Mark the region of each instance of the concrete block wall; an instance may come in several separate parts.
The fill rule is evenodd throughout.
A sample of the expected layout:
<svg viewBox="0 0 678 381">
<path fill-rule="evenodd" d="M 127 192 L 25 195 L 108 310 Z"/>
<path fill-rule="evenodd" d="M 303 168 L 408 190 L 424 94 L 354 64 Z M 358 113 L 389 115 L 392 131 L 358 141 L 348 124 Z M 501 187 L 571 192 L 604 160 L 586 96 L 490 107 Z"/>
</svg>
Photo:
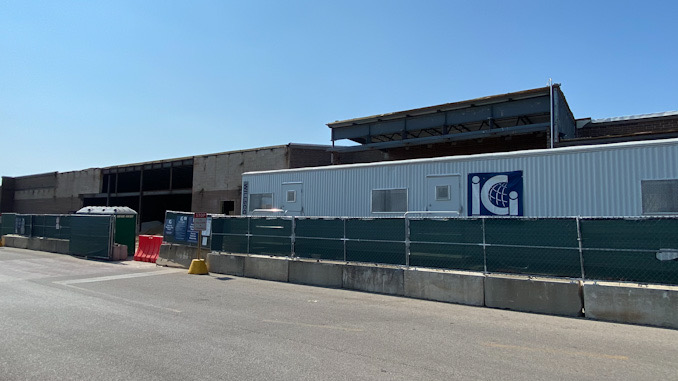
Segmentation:
<svg viewBox="0 0 678 381">
<path fill-rule="evenodd" d="M 64 254 L 69 254 L 69 240 L 33 237 L 27 237 L 16 235 L 6 235 L 2 237 L 6 246 L 10 247 L 55 253 Z"/>
<path fill-rule="evenodd" d="M 453 303 L 572 317 L 582 317 L 626 323 L 643 324 L 678 329 L 678 287 L 663 286 L 609 285 L 554 278 L 542 278 L 454 271 L 354 264 L 350 263 L 322 261 L 212 252 L 207 255 L 209 272 L 334 288 L 339 288 Z"/>
</svg>

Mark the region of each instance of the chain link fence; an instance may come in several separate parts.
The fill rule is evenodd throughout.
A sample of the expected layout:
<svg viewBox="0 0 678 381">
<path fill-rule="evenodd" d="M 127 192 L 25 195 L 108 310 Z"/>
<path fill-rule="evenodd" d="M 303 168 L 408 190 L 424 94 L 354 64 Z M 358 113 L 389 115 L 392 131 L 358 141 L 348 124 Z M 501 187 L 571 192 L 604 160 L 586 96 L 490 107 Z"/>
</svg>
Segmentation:
<svg viewBox="0 0 678 381">
<path fill-rule="evenodd" d="M 678 218 L 390 218 L 348 218 L 215 216 L 212 225 L 212 251 L 356 262 L 500 273 L 645 283 L 678 284 Z"/>
</svg>

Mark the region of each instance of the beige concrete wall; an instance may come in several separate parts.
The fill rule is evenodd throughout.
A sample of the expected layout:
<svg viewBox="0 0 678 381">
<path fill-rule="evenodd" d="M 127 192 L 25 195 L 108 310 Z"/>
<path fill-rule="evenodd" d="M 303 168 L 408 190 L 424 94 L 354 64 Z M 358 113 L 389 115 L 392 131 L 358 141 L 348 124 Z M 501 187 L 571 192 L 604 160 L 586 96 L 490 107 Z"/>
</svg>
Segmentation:
<svg viewBox="0 0 678 381">
<path fill-rule="evenodd" d="M 288 168 L 289 162 L 288 157 L 289 153 L 288 146 L 278 146 L 274 147 L 194 157 L 194 163 L 192 209 L 196 211 L 215 213 L 221 213 L 221 202 L 229 200 L 235 202 L 235 214 L 240 214 L 241 206 L 241 194 L 242 172 L 281 169 Z"/>
<path fill-rule="evenodd" d="M 18 213 L 55 214 L 68 213 L 82 208 L 82 194 L 100 193 L 101 181 L 101 169 L 88 169 L 87 170 L 59 173 L 52 173 L 16 178 L 16 189 L 14 195 L 14 211 Z"/>
</svg>

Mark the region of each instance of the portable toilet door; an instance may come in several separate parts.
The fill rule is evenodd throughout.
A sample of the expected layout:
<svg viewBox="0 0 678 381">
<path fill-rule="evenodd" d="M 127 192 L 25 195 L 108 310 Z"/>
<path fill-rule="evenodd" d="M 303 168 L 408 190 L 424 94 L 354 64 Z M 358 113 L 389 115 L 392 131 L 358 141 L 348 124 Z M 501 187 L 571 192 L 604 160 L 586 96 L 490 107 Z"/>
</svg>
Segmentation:
<svg viewBox="0 0 678 381">
<path fill-rule="evenodd" d="M 442 175 L 427 175 L 426 182 L 426 211 L 432 211 L 449 212 L 452 214 L 458 214 L 461 210 L 461 186 L 460 175 L 456 174 L 446 174 Z"/>
<path fill-rule="evenodd" d="M 284 211 L 286 215 L 303 215 L 303 182 L 287 182 L 282 184 L 282 191 L 283 191 L 280 208 Z"/>
</svg>

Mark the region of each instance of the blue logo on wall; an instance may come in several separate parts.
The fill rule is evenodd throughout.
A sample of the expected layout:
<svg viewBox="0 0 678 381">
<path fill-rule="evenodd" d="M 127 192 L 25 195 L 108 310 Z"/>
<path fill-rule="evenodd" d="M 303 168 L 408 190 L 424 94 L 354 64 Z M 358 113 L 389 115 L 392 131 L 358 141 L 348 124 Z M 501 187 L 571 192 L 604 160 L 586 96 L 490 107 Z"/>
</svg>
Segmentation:
<svg viewBox="0 0 678 381">
<path fill-rule="evenodd" d="M 514 172 L 490 173 L 472 173 L 468 175 L 468 216 L 523 216 L 523 184 L 522 171 L 512 171 Z"/>
</svg>

